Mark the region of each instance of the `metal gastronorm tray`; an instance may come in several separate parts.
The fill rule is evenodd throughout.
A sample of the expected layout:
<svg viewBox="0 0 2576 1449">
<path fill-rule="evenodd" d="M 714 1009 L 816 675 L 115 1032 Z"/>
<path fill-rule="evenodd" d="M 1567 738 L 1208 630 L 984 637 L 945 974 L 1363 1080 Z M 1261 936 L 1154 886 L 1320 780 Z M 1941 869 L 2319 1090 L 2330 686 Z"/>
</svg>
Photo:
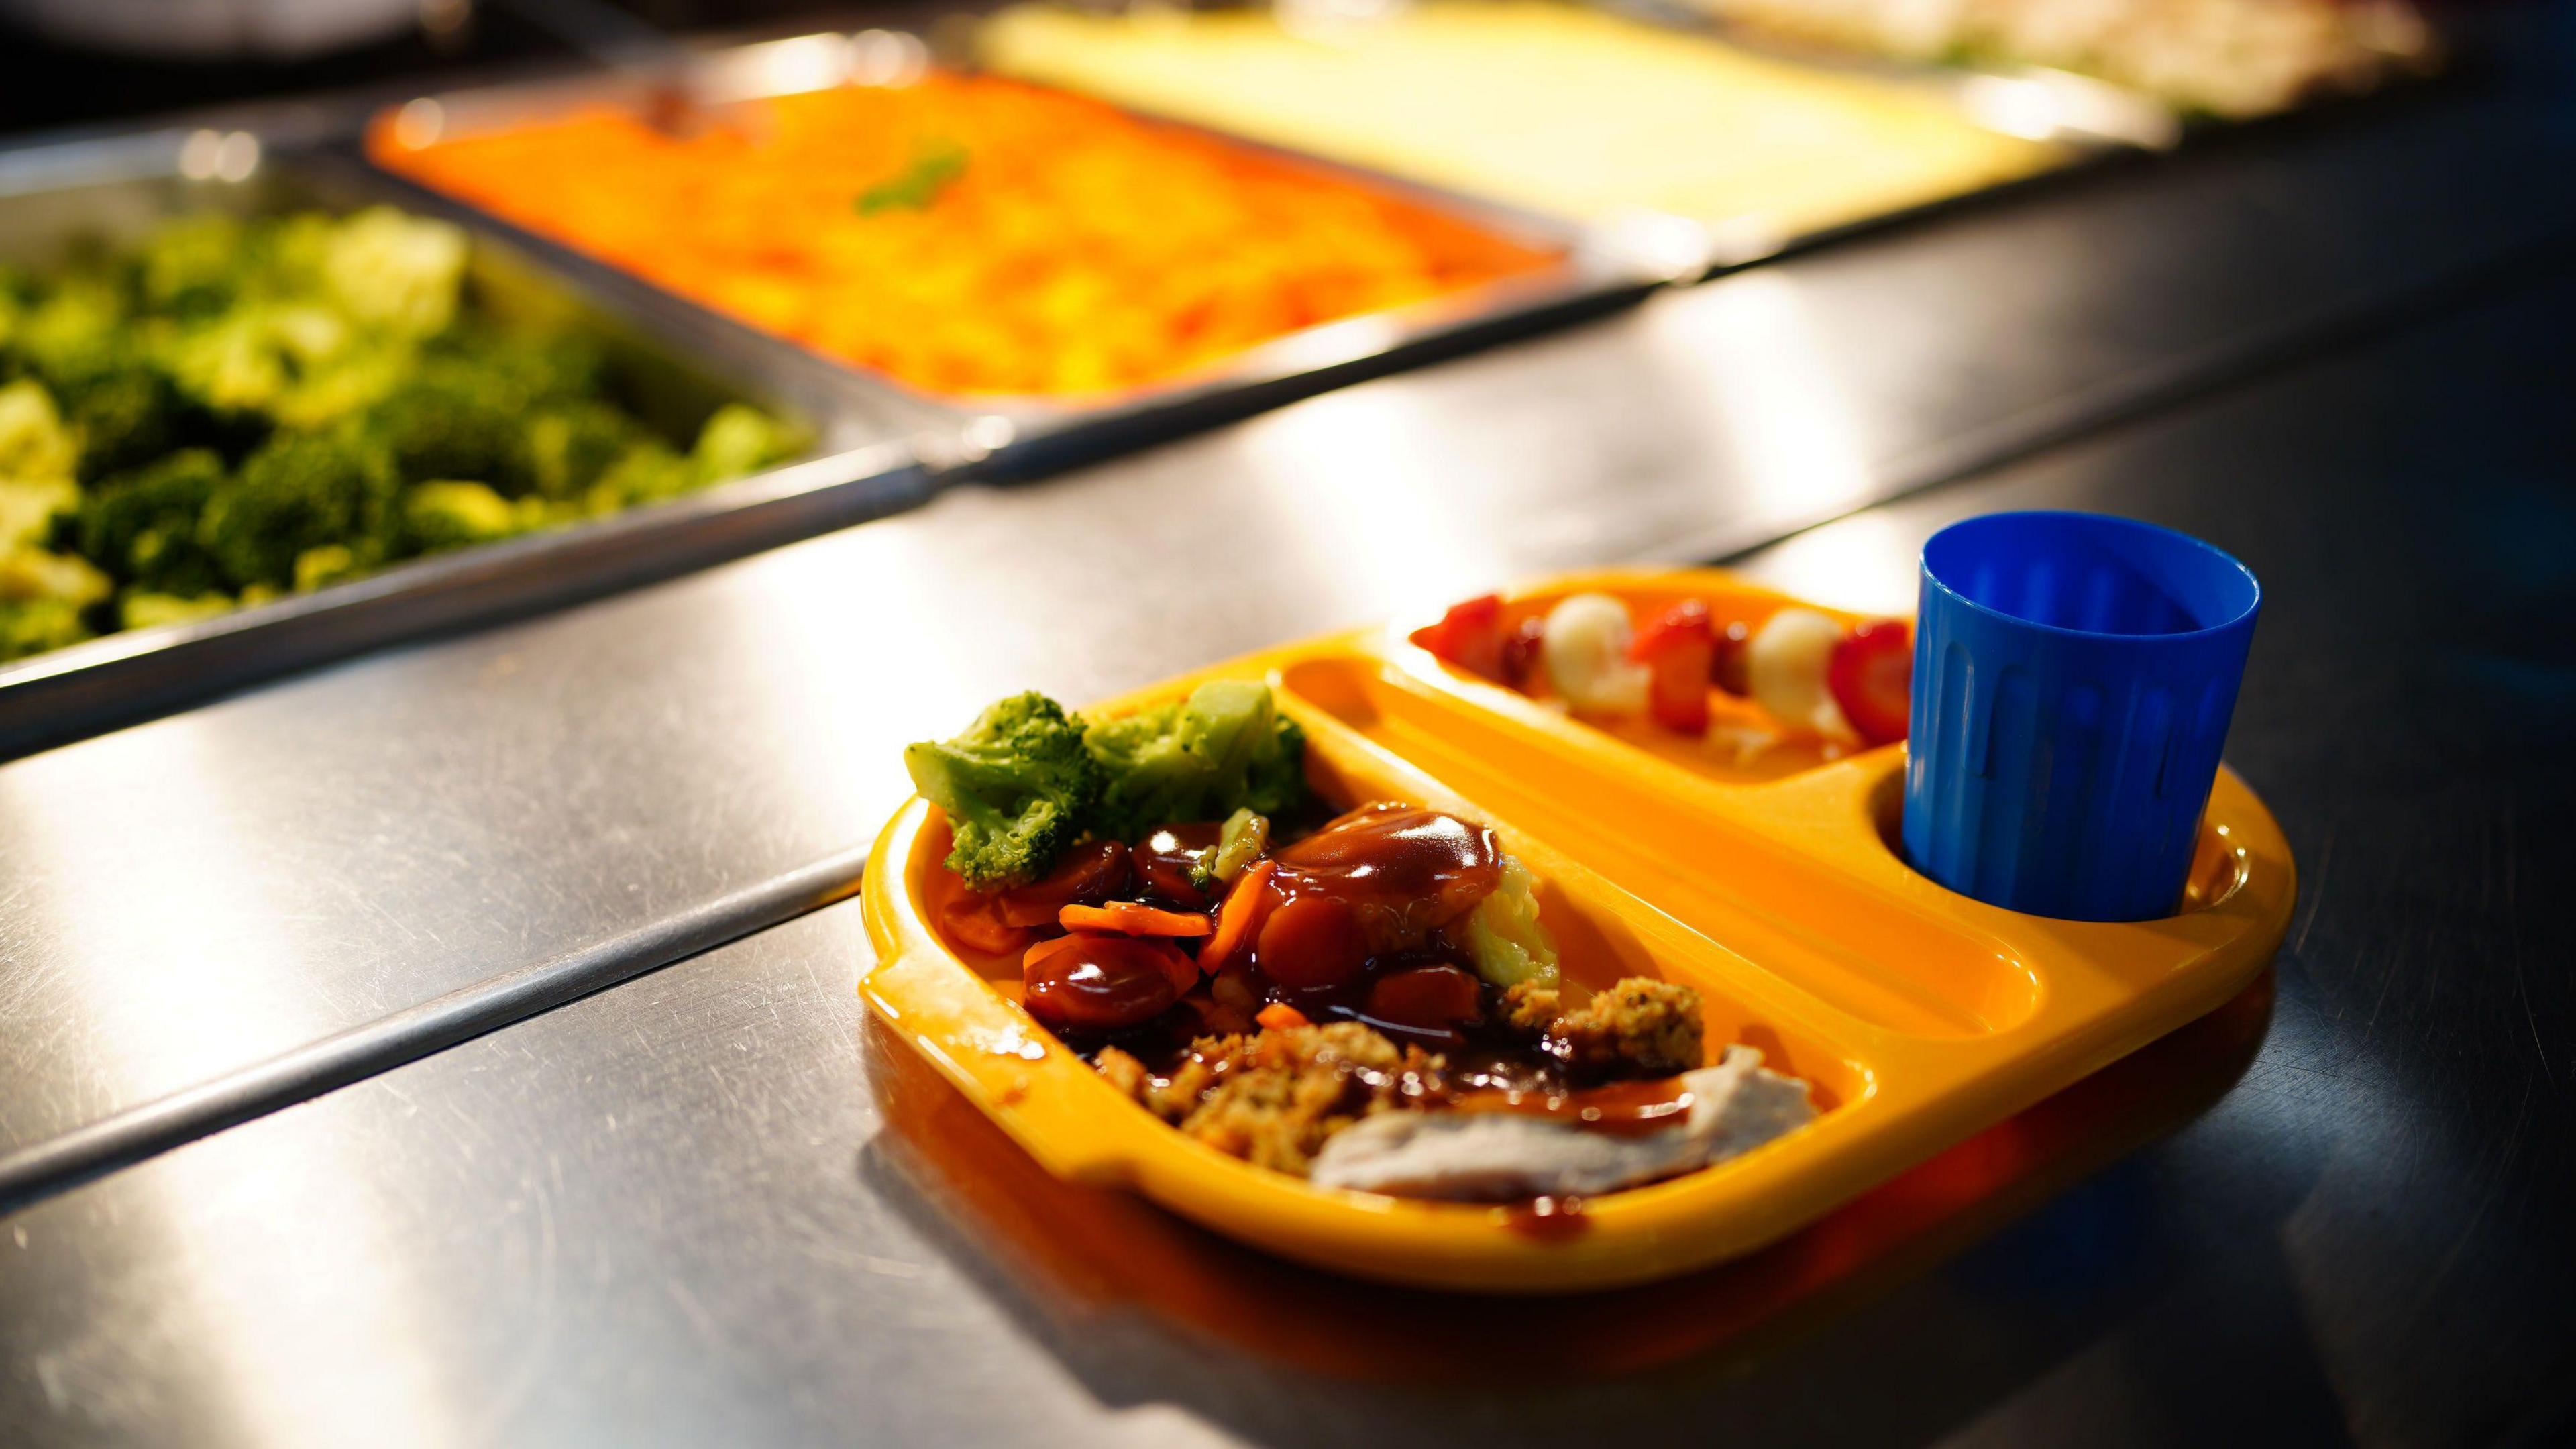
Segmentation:
<svg viewBox="0 0 2576 1449">
<path fill-rule="evenodd" d="M 618 294 L 576 268 L 562 266 L 476 228 L 469 277 L 480 292 L 532 301 L 595 333 L 644 411 L 691 418 L 727 398 L 746 398 L 804 423 L 818 440 L 807 460 L 593 523 L 405 564 L 363 579 L 197 622 L 120 633 L 0 666 L 0 759 L 25 753 L 266 678 L 412 637 L 508 617 L 660 577 L 912 505 L 928 495 L 924 456 L 955 451 L 960 420 L 939 410 L 853 393 L 842 374 L 768 340 L 697 327 L 697 316 Z M 220 127 L 173 127 L 0 150 L 0 259 L 41 264 L 75 236 L 132 237 L 173 214 L 206 208 L 260 213 L 315 205 L 334 210 L 408 198 L 338 152 Z"/>
<path fill-rule="evenodd" d="M 965 420 L 968 458 L 1013 473 L 1053 468 L 1176 435 L 1427 358 L 1615 308 L 1697 268 L 1699 256 L 1662 227 L 1610 228 L 1581 226 L 1168 118 L 1155 122 L 1216 136 L 1228 144 L 1431 206 L 1525 243 L 1563 253 L 1555 266 L 1407 306 L 1321 324 L 1252 348 L 1214 369 L 1135 389 L 1076 398 L 931 394 L 854 365 L 807 353 L 850 377 L 866 395 L 955 413 Z M 390 112 L 393 126 L 425 139 L 501 129 L 580 106 L 666 106 L 674 84 L 699 103 L 715 106 L 852 84 L 901 86 L 933 64 L 930 43 L 907 31 L 871 30 L 849 34 L 819 33 L 708 50 L 667 79 L 612 71 L 423 95 Z M 510 236 L 531 253 L 604 271 L 614 270 L 578 251 L 418 183 L 385 173 L 413 197 L 432 198 Z M 769 336 L 621 272 L 620 279 L 704 320 L 767 341 Z"/>
<path fill-rule="evenodd" d="M 1209 678 L 1265 679 L 1308 734 L 1307 775 L 1334 805 L 1393 798 L 1485 819 L 1539 878 L 1538 899 L 1573 976 L 1595 987 L 1640 971 L 1697 986 L 1711 1043 L 1746 1041 L 1815 1088 L 1822 1115 L 1799 1131 L 1714 1167 L 1587 1202 L 1579 1232 L 1532 1235 L 1509 1209 L 1324 1188 L 1232 1158 L 1178 1133 L 1116 1090 L 1018 1005 L 1018 958 L 963 955 L 938 933 L 924 893 L 945 849 L 946 829 L 917 798 L 890 821 L 870 858 L 861 892 L 876 960 L 859 985 L 872 1009 L 1053 1175 L 1132 1188 L 1183 1215 L 1265 1250 L 1366 1277 L 1472 1292 L 1573 1292 L 1666 1277 L 1760 1248 L 1878 1183 L 2225 1003 L 2265 966 L 2281 940 L 2296 893 L 2291 857 L 2271 814 L 2234 774 L 2219 775 L 2182 909 L 2161 921 L 2093 924 L 2025 916 L 1951 893 L 1911 870 L 1894 847 L 1904 750 L 1892 745 L 1775 774 L 1717 751 L 1654 751 L 1441 664 L 1396 627 L 1327 636 L 1236 661 L 1111 702 L 1106 715 L 1172 697 Z M 1698 598 L 1721 619 L 1757 622 L 1792 601 L 1718 571 L 1647 571 L 1565 578 L 1513 596 L 1507 620 L 1579 590 L 1609 591 L 1638 612 Z"/>
</svg>

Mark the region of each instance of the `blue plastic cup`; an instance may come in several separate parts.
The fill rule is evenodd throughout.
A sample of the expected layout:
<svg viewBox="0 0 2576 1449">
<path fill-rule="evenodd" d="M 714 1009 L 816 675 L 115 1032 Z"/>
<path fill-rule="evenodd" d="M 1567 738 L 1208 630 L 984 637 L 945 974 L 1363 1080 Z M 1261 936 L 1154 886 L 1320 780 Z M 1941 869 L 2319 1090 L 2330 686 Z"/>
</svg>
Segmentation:
<svg viewBox="0 0 2576 1449">
<path fill-rule="evenodd" d="M 2256 622 L 2261 588 L 2244 564 L 2197 538 L 2131 519 L 2072 512 L 2013 512 L 1974 517 L 1935 533 L 1922 552 L 1902 837 L 1914 867 L 1950 889 L 2013 910 L 2057 918 L 2117 921 L 2169 916 L 2182 897 Z"/>
</svg>

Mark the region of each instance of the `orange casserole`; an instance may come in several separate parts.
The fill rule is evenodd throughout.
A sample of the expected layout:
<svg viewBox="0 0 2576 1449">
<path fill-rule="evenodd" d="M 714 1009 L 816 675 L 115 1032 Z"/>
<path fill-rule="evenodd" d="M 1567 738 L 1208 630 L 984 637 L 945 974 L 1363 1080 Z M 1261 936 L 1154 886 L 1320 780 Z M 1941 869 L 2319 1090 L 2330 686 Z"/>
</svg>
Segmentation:
<svg viewBox="0 0 2576 1449">
<path fill-rule="evenodd" d="M 1555 257 L 1424 204 L 1195 131 L 1140 119 L 1101 103 L 1011 80 L 935 71 L 906 86 L 843 86 L 749 103 L 739 122 L 677 137 L 604 106 L 498 131 L 406 146 L 388 117 L 368 142 L 377 163 L 771 333 L 934 394 L 1096 395 L 1173 379 L 1304 327 L 1414 302 L 1543 267 Z"/>
</svg>

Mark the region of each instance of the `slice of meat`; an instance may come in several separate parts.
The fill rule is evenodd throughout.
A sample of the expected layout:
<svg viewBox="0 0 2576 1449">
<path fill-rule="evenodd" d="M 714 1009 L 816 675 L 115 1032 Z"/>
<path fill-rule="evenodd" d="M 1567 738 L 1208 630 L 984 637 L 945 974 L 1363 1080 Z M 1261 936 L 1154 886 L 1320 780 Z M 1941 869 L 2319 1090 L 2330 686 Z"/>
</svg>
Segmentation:
<svg viewBox="0 0 2576 1449">
<path fill-rule="evenodd" d="M 1312 1162 L 1310 1178 L 1320 1185 L 1418 1197 L 1473 1201 L 1592 1195 L 1664 1179 L 1739 1155 L 1804 1125 L 1815 1117 L 1807 1082 L 1764 1069 L 1757 1049 L 1730 1045 L 1716 1065 L 1682 1074 L 1692 1100 L 1686 1122 L 1644 1135 L 1615 1135 L 1538 1117 L 1501 1113 L 1385 1112 L 1356 1121 L 1324 1143 Z"/>
</svg>

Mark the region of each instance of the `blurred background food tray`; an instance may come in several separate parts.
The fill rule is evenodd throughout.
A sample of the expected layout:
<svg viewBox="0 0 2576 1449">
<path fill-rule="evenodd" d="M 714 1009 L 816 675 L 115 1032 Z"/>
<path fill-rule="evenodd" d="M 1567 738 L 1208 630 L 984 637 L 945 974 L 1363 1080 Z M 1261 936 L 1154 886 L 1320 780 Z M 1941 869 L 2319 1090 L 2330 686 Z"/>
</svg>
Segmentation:
<svg viewBox="0 0 2576 1449">
<path fill-rule="evenodd" d="M 953 65 L 909 31 L 805 35 L 706 51 L 658 78 L 631 69 L 420 96 L 378 117 L 366 149 L 378 166 L 515 234 L 531 251 L 623 268 L 636 285 L 836 360 L 871 391 L 962 414 L 973 458 L 1013 472 L 1052 468 L 1245 414 L 1346 381 L 1617 307 L 1688 269 L 1668 234 L 1571 222 L 1064 93 Z M 960 220 L 944 229 L 930 205 L 952 189 Z M 766 216 L 761 237 L 733 234 L 728 217 Z"/>
</svg>

